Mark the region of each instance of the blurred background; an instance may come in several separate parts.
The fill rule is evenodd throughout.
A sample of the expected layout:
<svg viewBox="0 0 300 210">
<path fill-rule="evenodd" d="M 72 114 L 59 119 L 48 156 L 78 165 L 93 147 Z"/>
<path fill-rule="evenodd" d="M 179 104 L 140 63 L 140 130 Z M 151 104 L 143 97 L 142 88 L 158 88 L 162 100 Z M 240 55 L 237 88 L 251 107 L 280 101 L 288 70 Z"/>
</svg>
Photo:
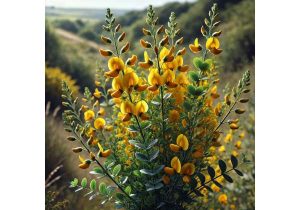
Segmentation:
<svg viewBox="0 0 300 210">
<path fill-rule="evenodd" d="M 107 7 L 111 8 L 117 20 L 127 33 L 127 38 L 132 44 L 131 48 L 141 56 L 143 51 L 138 47 L 140 39 L 143 35 L 141 30 L 145 23 L 146 8 L 150 4 L 154 5 L 160 24 L 166 24 L 172 10 L 176 13 L 178 25 L 184 38 L 184 43 L 187 47 L 196 37 L 200 37 L 200 27 L 204 24 L 203 20 L 213 3 L 218 3 L 221 22 L 220 28 L 223 32 L 220 38 L 223 52 L 219 57 L 221 88 L 227 84 L 234 85 L 245 70 L 250 69 L 252 76 L 252 87 L 254 83 L 254 72 L 255 50 L 254 0 L 217 0 L 213 1 L 207 0 L 184 0 L 180 1 L 164 0 L 128 0 L 124 1 L 112 0 L 108 1 L 104 0 L 46 0 L 45 41 L 46 48 L 45 57 L 45 86 L 46 142 L 46 166 L 45 170 L 46 190 L 46 209 L 54 209 L 91 210 L 100 208 L 97 198 L 89 202 L 87 197 L 83 197 L 81 192 L 75 193 L 68 188 L 71 179 L 88 175 L 77 169 L 78 157 L 71 152 L 72 145 L 64 142 L 67 135 L 64 130 L 61 119 L 60 94 L 61 80 L 66 80 L 74 93 L 81 94 L 85 86 L 94 89 L 94 74 L 99 65 L 107 68 L 98 52 L 101 43 L 99 38 L 102 30 L 103 21 Z M 254 209 L 254 165 L 246 177 L 238 183 L 239 189 L 233 193 L 231 199 L 235 200 L 235 208 L 240 210 L 247 209 Z M 249 153 L 254 161 L 254 91 L 252 91 L 251 101 L 248 114 L 243 121 L 244 128 L 248 133 L 245 138 L 245 152 Z M 191 58 L 187 57 L 185 62 L 191 62 Z M 225 209 L 234 209 L 229 204 Z M 109 204 L 105 209 L 113 209 Z"/>
</svg>

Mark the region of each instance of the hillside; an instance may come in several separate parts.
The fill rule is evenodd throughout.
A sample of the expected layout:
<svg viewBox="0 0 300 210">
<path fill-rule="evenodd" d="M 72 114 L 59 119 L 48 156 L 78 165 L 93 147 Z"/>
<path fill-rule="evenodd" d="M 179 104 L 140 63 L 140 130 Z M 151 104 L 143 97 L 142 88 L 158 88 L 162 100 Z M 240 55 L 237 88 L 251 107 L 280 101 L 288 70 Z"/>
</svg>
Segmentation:
<svg viewBox="0 0 300 210">
<path fill-rule="evenodd" d="M 222 48 L 226 49 L 221 57 L 221 62 L 227 62 L 225 71 L 236 71 L 241 69 L 245 65 L 253 62 L 255 54 L 255 46 L 254 9 L 254 0 L 230 0 L 226 1 L 218 0 L 214 0 L 218 5 L 222 22 L 220 27 L 224 32 L 221 37 Z M 163 6 L 155 8 L 156 13 L 159 17 L 159 24 L 166 24 L 168 20 L 169 16 L 172 11 L 176 13 L 178 25 L 182 29 L 180 35 L 185 37 L 185 44 L 193 42 L 194 38 L 199 37 L 200 39 L 200 28 L 204 23 L 201 21 L 207 16 L 206 12 L 213 3 L 209 0 L 203 0 L 192 3 L 170 3 Z M 145 24 L 146 9 L 142 11 L 135 11 L 129 12 L 122 16 L 116 14 L 117 20 L 123 27 L 123 28 L 127 33 L 127 37 L 131 42 L 136 43 L 132 46 L 138 47 L 138 41 L 143 35 L 141 30 Z M 94 41 L 99 42 L 98 36 L 102 31 L 103 20 L 98 22 L 87 27 L 83 30 L 95 35 L 89 37 Z"/>
</svg>

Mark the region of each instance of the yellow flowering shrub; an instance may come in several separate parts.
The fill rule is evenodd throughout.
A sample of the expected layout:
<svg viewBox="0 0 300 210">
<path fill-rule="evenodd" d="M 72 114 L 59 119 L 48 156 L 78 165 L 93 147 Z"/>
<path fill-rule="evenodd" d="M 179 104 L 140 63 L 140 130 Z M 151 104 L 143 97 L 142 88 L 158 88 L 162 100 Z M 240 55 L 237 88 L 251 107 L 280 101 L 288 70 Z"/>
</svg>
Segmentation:
<svg viewBox="0 0 300 210">
<path fill-rule="evenodd" d="M 134 209 L 187 209 L 191 203 L 198 202 L 199 198 L 210 199 L 206 195 L 221 188 L 224 182 L 233 182 L 231 172 L 241 176 L 244 174 L 237 168 L 242 164 L 234 154 L 221 159 L 218 151 L 226 151 L 221 140 L 222 128 L 234 130 L 239 129 L 239 122 L 236 117 L 245 112 L 244 105 L 248 100 L 245 96 L 249 91 L 250 79 L 250 71 L 245 72 L 238 84 L 230 90 L 226 90 L 224 99 L 220 97 L 218 71 L 215 59 L 223 50 L 219 38 L 221 31 L 216 29 L 220 23 L 218 19 L 217 7 L 215 3 L 200 30 L 205 42 L 201 45 L 198 38 L 188 47 L 193 57 L 193 66 L 184 60 L 188 50 L 183 46 L 184 38 L 179 36 L 180 32 L 176 22 L 175 14 L 171 13 L 167 26 L 160 26 L 152 6 L 148 8 L 145 27 L 141 29 L 145 37 L 140 40 L 140 45 L 144 50 L 144 55 L 140 61 L 130 48 L 130 43 L 126 41 L 126 33 L 121 31 L 121 25 L 116 23 L 116 19 L 108 8 L 106 16 L 106 23 L 103 27 L 102 41 L 107 44 L 107 48 L 99 50 L 100 55 L 107 59 L 107 67 L 99 69 L 96 74 L 95 90 L 91 91 L 86 87 L 82 100 L 76 98 L 66 83 L 62 85 L 63 104 L 66 108 L 63 114 L 66 131 L 73 134 L 67 138 L 74 144 L 73 152 L 79 155 L 78 167 L 88 171 L 96 177 L 89 182 L 84 177 L 80 183 L 76 177 L 71 183 L 72 189 L 88 191 L 89 200 L 101 196 L 101 204 L 113 200 L 117 208 Z M 216 199 L 223 205 L 227 204 L 227 194 L 222 194 Z M 96 178 L 108 178 L 110 185 Z M 236 148 L 241 147 L 241 143 L 236 142 Z M 227 141 L 231 141 L 231 137 L 227 136 Z"/>
<path fill-rule="evenodd" d="M 46 102 L 51 101 L 53 106 L 54 107 L 60 104 L 61 90 L 61 85 L 62 81 L 65 81 L 74 94 L 77 94 L 79 91 L 79 86 L 76 85 L 76 81 L 69 75 L 65 73 L 60 69 L 58 68 L 46 67 L 45 72 L 45 82 Z"/>
</svg>

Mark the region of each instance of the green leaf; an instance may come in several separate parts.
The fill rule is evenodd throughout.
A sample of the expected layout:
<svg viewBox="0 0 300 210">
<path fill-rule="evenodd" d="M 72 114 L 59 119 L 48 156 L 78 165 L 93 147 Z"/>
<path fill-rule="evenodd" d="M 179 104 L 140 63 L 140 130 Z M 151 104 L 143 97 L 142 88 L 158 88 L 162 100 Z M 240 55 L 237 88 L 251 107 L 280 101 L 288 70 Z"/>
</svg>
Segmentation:
<svg viewBox="0 0 300 210">
<path fill-rule="evenodd" d="M 212 188 L 206 185 L 203 187 L 206 188 L 208 191 L 213 192 L 213 190 L 211 189 Z"/>
<path fill-rule="evenodd" d="M 132 190 L 131 187 L 132 186 L 128 186 L 125 188 L 125 192 L 129 195 L 130 195 Z"/>
<path fill-rule="evenodd" d="M 195 87 L 195 91 L 194 95 L 199 96 L 204 94 L 205 93 L 203 89 L 203 87 L 197 87 L 196 89 Z"/>
<path fill-rule="evenodd" d="M 93 180 L 91 180 L 90 184 L 90 188 L 93 192 L 96 188 L 96 181 L 94 178 Z"/>
<path fill-rule="evenodd" d="M 164 165 L 162 165 L 158 167 L 157 168 L 152 170 L 148 169 L 142 169 L 139 171 L 143 174 L 146 174 L 152 176 L 153 176 L 159 173 L 164 167 Z"/>
<path fill-rule="evenodd" d="M 138 127 L 137 129 L 134 125 L 130 125 L 128 128 L 128 131 L 133 132 L 139 132 Z"/>
<path fill-rule="evenodd" d="M 121 184 L 125 184 L 127 182 L 128 178 L 128 176 L 124 176 L 126 177 L 122 177 L 120 181 Z"/>
<path fill-rule="evenodd" d="M 172 95 L 172 93 L 166 93 L 163 97 L 163 99 L 167 99 L 171 97 Z"/>
<path fill-rule="evenodd" d="M 149 191 L 157 190 L 163 187 L 164 185 L 160 182 L 146 189 L 146 191 L 150 192 Z"/>
<path fill-rule="evenodd" d="M 205 176 L 201 173 L 199 173 L 198 176 L 200 180 L 202 186 L 203 185 L 204 185 L 206 177 L 205 179 Z"/>
<path fill-rule="evenodd" d="M 231 156 L 231 161 L 233 168 L 236 168 L 238 165 L 238 161 L 236 157 L 232 155 Z"/>
<path fill-rule="evenodd" d="M 190 111 L 192 108 L 192 106 L 190 102 L 186 101 L 184 101 L 183 106 L 186 111 Z"/>
<path fill-rule="evenodd" d="M 129 140 L 129 143 L 135 146 L 136 148 L 141 149 L 146 149 L 145 145 L 144 145 L 141 143 L 135 140 Z"/>
<path fill-rule="evenodd" d="M 135 155 L 138 160 L 146 162 L 150 162 L 149 161 L 148 157 L 144 154 L 139 152 L 136 152 Z"/>
<path fill-rule="evenodd" d="M 71 181 L 70 185 L 71 183 L 71 187 L 76 187 L 78 183 L 78 179 L 76 178 L 75 177 L 73 181 Z"/>
<path fill-rule="evenodd" d="M 233 183 L 233 179 L 227 174 L 223 173 L 225 174 L 222 174 L 225 180 L 231 183 Z"/>
<path fill-rule="evenodd" d="M 198 82 L 200 78 L 198 73 L 194 71 L 190 71 L 192 72 L 189 72 L 189 76 L 193 81 Z"/>
<path fill-rule="evenodd" d="M 207 169 L 209 176 L 210 174 L 210 176 L 212 180 L 215 176 L 215 171 L 212 167 L 208 166 Z"/>
<path fill-rule="evenodd" d="M 193 59 L 193 63 L 195 67 L 203 71 L 207 71 L 209 69 L 210 65 L 207 61 L 203 61 L 203 59 L 201 58 L 197 58 L 197 57 Z"/>
<path fill-rule="evenodd" d="M 140 171 L 138 170 L 134 170 L 133 173 L 135 176 L 140 177 L 141 175 Z"/>
<path fill-rule="evenodd" d="M 143 121 L 142 123 L 141 121 L 141 127 L 142 129 L 146 129 L 150 127 L 151 126 L 151 122 L 147 121 Z"/>
<path fill-rule="evenodd" d="M 226 172 L 227 167 L 226 164 L 223 160 L 219 160 L 218 163 L 222 173 Z"/>
<path fill-rule="evenodd" d="M 234 170 L 239 176 L 243 176 L 243 173 L 237 169 L 234 169 Z"/>
<path fill-rule="evenodd" d="M 101 195 L 106 195 L 107 193 L 107 189 L 106 184 L 102 182 L 102 183 L 99 184 L 99 191 Z"/>
<path fill-rule="evenodd" d="M 151 142 L 150 142 L 146 149 L 148 150 L 149 149 L 153 147 L 158 141 L 158 139 L 155 139 Z"/>
<path fill-rule="evenodd" d="M 159 154 L 159 150 L 157 148 L 157 150 L 150 154 L 149 162 L 150 161 L 152 161 L 157 158 Z"/>
<path fill-rule="evenodd" d="M 213 183 L 220 188 L 224 188 L 223 187 L 220 183 L 215 180 L 213 180 Z"/>
<path fill-rule="evenodd" d="M 194 86 L 192 85 L 188 85 L 187 88 L 188 92 L 192 95 L 195 95 L 196 94 L 196 90 Z"/>
<path fill-rule="evenodd" d="M 121 170 L 121 164 L 116 165 L 113 169 L 112 174 L 113 176 L 117 176 Z"/>
<path fill-rule="evenodd" d="M 84 189 L 87 185 L 87 179 L 84 177 L 81 182 L 81 185 Z"/>
<path fill-rule="evenodd" d="M 121 193 L 116 193 L 116 198 L 121 201 L 125 199 L 125 195 Z"/>
<path fill-rule="evenodd" d="M 161 103 L 157 101 L 151 101 L 151 103 L 157 106 L 159 106 Z"/>
<path fill-rule="evenodd" d="M 103 170 L 99 167 L 95 167 L 95 169 L 94 167 L 92 171 L 90 171 L 90 174 L 97 174 L 95 175 L 99 174 L 103 174 Z"/>
</svg>

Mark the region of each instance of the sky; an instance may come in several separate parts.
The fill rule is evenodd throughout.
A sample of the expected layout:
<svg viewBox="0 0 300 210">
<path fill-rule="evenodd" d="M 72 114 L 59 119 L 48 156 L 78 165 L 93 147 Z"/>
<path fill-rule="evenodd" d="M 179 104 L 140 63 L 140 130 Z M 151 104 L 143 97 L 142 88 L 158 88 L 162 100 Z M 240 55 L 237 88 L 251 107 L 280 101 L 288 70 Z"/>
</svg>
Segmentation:
<svg viewBox="0 0 300 210">
<path fill-rule="evenodd" d="M 126 9 L 141 9 L 145 8 L 149 5 L 151 4 L 154 6 L 160 6 L 168 2 L 175 2 L 173 1 L 182 2 L 193 2 L 197 0 L 45 0 L 46 2 L 46 6 L 64 7 L 67 8 L 105 8 Z"/>
</svg>

